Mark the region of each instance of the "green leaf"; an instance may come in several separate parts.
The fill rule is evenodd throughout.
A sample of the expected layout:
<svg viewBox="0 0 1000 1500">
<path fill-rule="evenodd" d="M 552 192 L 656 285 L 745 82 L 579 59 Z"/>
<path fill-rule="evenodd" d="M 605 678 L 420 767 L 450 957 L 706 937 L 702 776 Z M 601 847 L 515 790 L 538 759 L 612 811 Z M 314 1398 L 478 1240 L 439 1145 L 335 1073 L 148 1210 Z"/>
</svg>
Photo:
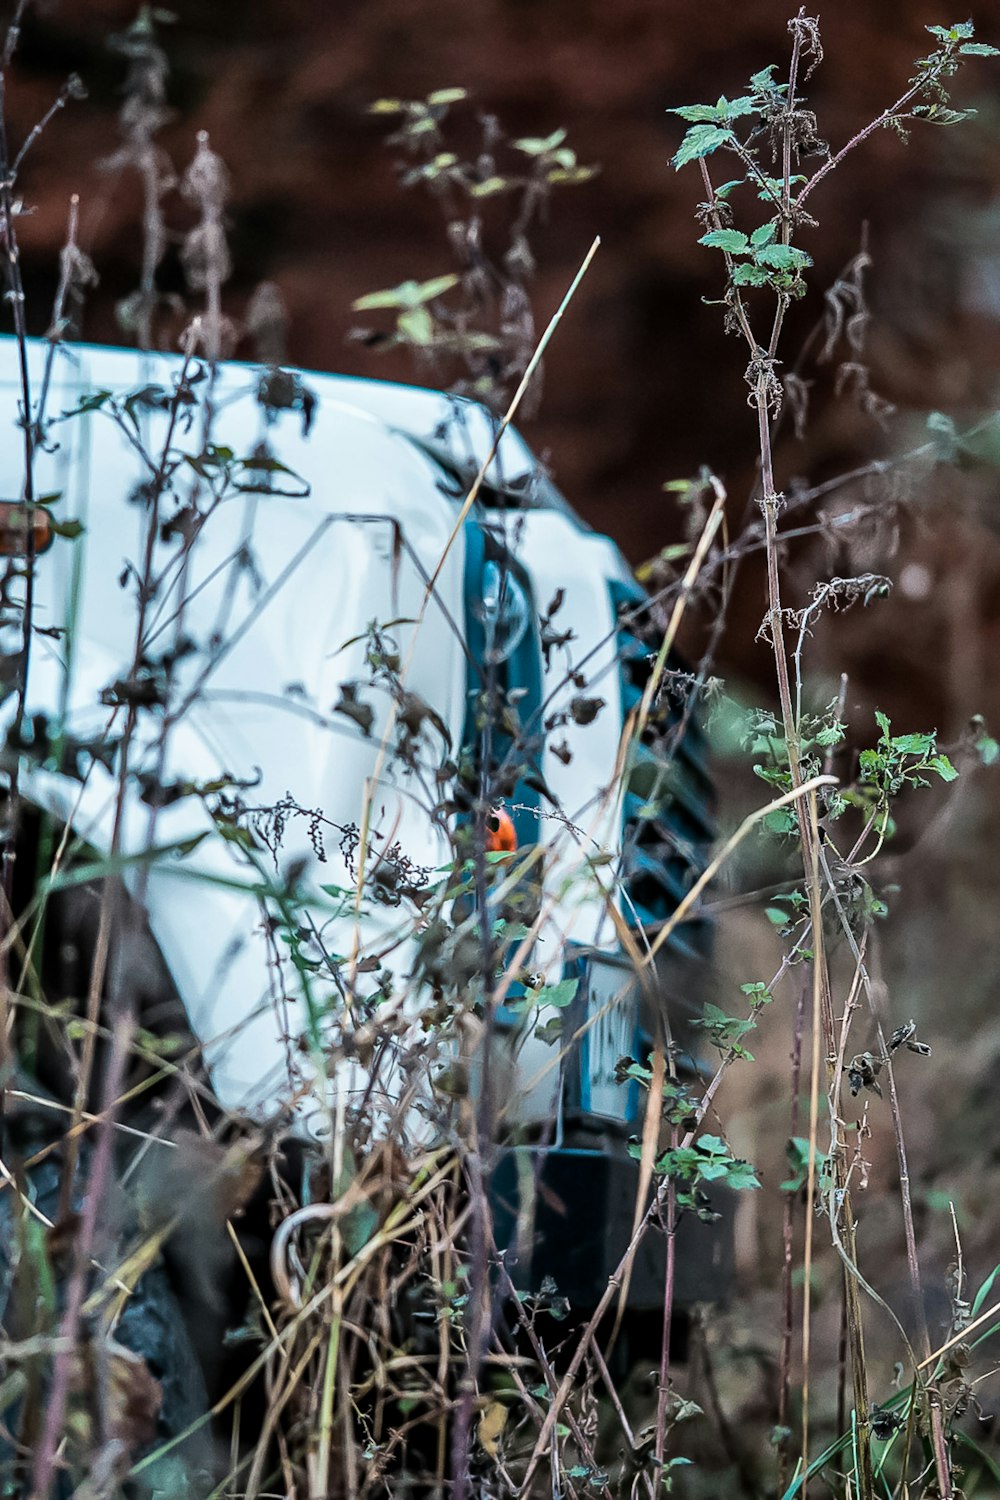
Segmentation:
<svg viewBox="0 0 1000 1500">
<path fill-rule="evenodd" d="M 757 195 L 759 201 L 773 205 L 778 200 L 782 198 L 784 186 L 784 178 L 764 176 L 763 182 Z M 788 182 L 790 188 L 807 181 L 806 176 L 797 174 L 789 177 Z"/>
<path fill-rule="evenodd" d="M 773 74 L 776 70 L 778 64 L 771 64 L 752 75 L 750 79 L 750 86 L 756 93 L 769 92 L 776 89 L 783 90 L 786 86 L 776 84 L 773 78 Z"/>
<path fill-rule="evenodd" d="M 367 294 L 353 301 L 351 305 L 353 311 L 365 311 L 395 308 L 407 305 L 401 299 L 402 287 L 394 289 L 387 289 Z"/>
<path fill-rule="evenodd" d="M 723 1040 L 736 1040 L 756 1028 L 756 1023 L 752 1020 L 731 1017 L 714 1004 L 705 1003 L 703 1018 L 691 1020 L 689 1024 L 695 1027 L 716 1031 Z"/>
<path fill-rule="evenodd" d="M 969 1449 L 983 1466 L 991 1478 L 995 1481 L 1000 1482 L 1000 1465 L 984 1446 L 969 1434 L 956 1430 L 955 1437 L 957 1443 Z M 966 1464 L 962 1468 L 967 1471 L 970 1465 Z M 979 1489 L 978 1482 L 975 1489 Z"/>
<path fill-rule="evenodd" d="M 512 181 L 501 176 L 496 175 L 487 178 L 480 182 L 472 185 L 469 189 L 470 196 L 477 198 L 485 198 L 494 196 L 509 189 L 515 185 Z"/>
<path fill-rule="evenodd" d="M 772 220 L 753 231 L 750 238 L 750 243 L 754 250 L 759 250 L 771 244 L 777 233 L 778 225 L 776 220 Z"/>
<path fill-rule="evenodd" d="M 782 909 L 774 906 L 765 907 L 765 915 L 771 924 L 778 927 L 784 926 L 789 919 L 789 914 Z"/>
<path fill-rule="evenodd" d="M 870 749 L 860 751 L 859 760 L 859 767 L 864 778 L 875 779 L 885 766 L 885 760 L 878 752 Z"/>
<path fill-rule="evenodd" d="M 729 1155 L 728 1145 L 720 1137 L 710 1134 L 705 1134 L 699 1137 L 696 1144 L 703 1151 L 707 1152 L 711 1155 Z"/>
<path fill-rule="evenodd" d="M 975 1318 L 987 1299 L 1000 1272 L 1000 1264 L 998 1264 L 983 1282 L 976 1294 L 971 1307 L 971 1318 Z"/>
<path fill-rule="evenodd" d="M 772 1004 L 773 996 L 765 983 L 758 981 L 756 982 L 747 982 L 740 985 L 740 991 L 750 997 L 753 1004 L 758 1005 Z"/>
<path fill-rule="evenodd" d="M 732 254 L 748 254 L 750 247 L 750 241 L 744 232 L 732 229 L 720 229 L 711 231 L 700 237 L 697 243 L 710 248 L 717 248 Z"/>
<path fill-rule="evenodd" d="M 461 102 L 468 98 L 468 91 L 462 87 L 440 88 L 427 96 L 427 104 L 434 107 L 445 106 Z"/>
<path fill-rule="evenodd" d="M 699 104 L 668 109 L 667 113 L 675 114 L 689 122 L 705 123 L 710 122 L 719 124 L 737 119 L 756 112 L 759 106 L 752 98 L 746 96 L 730 101 L 725 96 L 721 96 L 715 105 Z"/>
<path fill-rule="evenodd" d="M 934 734 L 918 733 L 910 733 L 891 738 L 892 748 L 902 754 L 923 756 L 928 754 L 933 748 L 935 738 Z"/>
<path fill-rule="evenodd" d="M 597 174 L 599 169 L 595 166 L 577 165 L 571 168 L 555 167 L 548 171 L 546 177 L 549 183 L 559 185 L 574 185 L 592 180 Z"/>
<path fill-rule="evenodd" d="M 805 1186 L 808 1178 L 809 1162 L 812 1148 L 808 1139 L 801 1137 L 792 1137 L 785 1143 L 791 1176 L 779 1184 L 780 1190 L 784 1192 L 796 1192 Z M 815 1173 L 817 1180 L 828 1165 L 828 1157 L 818 1149 L 815 1154 Z"/>
<path fill-rule="evenodd" d="M 804 251 L 795 247 L 778 244 L 766 246 L 754 256 L 758 263 L 780 271 L 797 271 L 812 264 L 812 258 Z"/>
<path fill-rule="evenodd" d="M 974 747 L 983 765 L 988 766 L 995 764 L 1000 756 L 1000 743 L 990 735 L 984 733 L 975 742 Z"/>
<path fill-rule="evenodd" d="M 419 285 L 418 303 L 424 304 L 443 294 L 459 283 L 460 277 L 456 274 L 446 274 L 431 279 Z"/>
<path fill-rule="evenodd" d="M 928 763 L 928 768 L 938 774 L 940 778 L 946 782 L 952 782 L 958 778 L 959 773 L 944 753 L 934 756 Z"/>
<path fill-rule="evenodd" d="M 931 25 L 926 25 L 924 29 L 943 42 L 951 42 L 971 38 L 974 34 L 974 24 L 969 21 L 964 23 L 958 23 L 950 27 Z"/>
<path fill-rule="evenodd" d="M 929 105 L 920 105 L 914 106 L 912 113 L 930 123 L 947 126 L 959 124 L 976 117 L 977 113 L 976 109 L 970 108 L 956 110 L 936 102 Z"/>
<path fill-rule="evenodd" d="M 726 1177 L 727 1186 L 734 1190 L 746 1190 L 761 1189 L 761 1184 L 751 1163 L 733 1160 Z"/>
<path fill-rule="evenodd" d="M 679 170 L 682 166 L 711 154 L 720 147 L 735 139 L 732 130 L 709 124 L 698 124 L 692 126 L 686 133 L 678 150 L 672 159 L 674 168 Z"/>
<path fill-rule="evenodd" d="M 1000 49 L 995 47 L 980 43 L 966 43 L 959 47 L 960 54 L 966 56 L 1000 56 Z"/>
<path fill-rule="evenodd" d="M 769 284 L 770 278 L 767 271 L 763 268 L 752 263 L 746 262 L 734 266 L 732 274 L 732 281 L 734 285 L 752 286 L 765 286 Z"/>
<path fill-rule="evenodd" d="M 575 998 L 579 985 L 579 978 L 569 978 L 549 986 L 543 986 L 532 992 L 531 998 L 539 1005 L 548 1005 L 563 1009 L 570 1005 Z"/>
<path fill-rule="evenodd" d="M 696 123 L 717 122 L 720 118 L 717 106 L 704 104 L 670 108 L 665 113 L 674 114 L 688 122 Z"/>
<path fill-rule="evenodd" d="M 84 525 L 77 519 L 61 521 L 55 519 L 50 516 L 48 520 L 49 527 L 54 534 L 72 540 L 80 536 L 85 530 Z"/>
<path fill-rule="evenodd" d="M 744 183 L 745 179 L 735 179 L 727 182 L 714 189 L 714 195 L 717 200 L 726 201 L 734 189 Z"/>
<path fill-rule="evenodd" d="M 351 304 L 354 311 L 366 311 L 384 309 L 411 309 L 421 306 L 458 284 L 460 277 L 455 274 L 446 274 L 422 283 L 412 280 L 405 281 L 394 288 L 381 290 L 358 298 Z"/>
<path fill-rule="evenodd" d="M 434 332 L 434 322 L 431 314 L 427 308 L 421 306 L 401 312 L 397 318 L 398 331 L 413 343 L 422 346 L 432 344 Z"/>
<path fill-rule="evenodd" d="M 751 96 L 743 96 L 733 100 L 727 100 L 724 96 L 720 96 L 716 107 L 718 112 L 717 118 L 722 121 L 732 121 L 758 112 L 760 106 Z"/>
<path fill-rule="evenodd" d="M 888 738 L 891 725 L 891 723 L 887 716 L 882 711 L 876 710 L 874 716 L 877 724 L 881 731 L 884 738 Z"/>
<path fill-rule="evenodd" d="M 255 454 L 239 460 L 239 466 L 242 471 L 252 472 L 277 473 L 299 477 L 291 468 L 272 455 L 264 454 Z"/>
<path fill-rule="evenodd" d="M 100 390 L 83 398 L 77 406 L 60 414 L 62 419 L 78 415 L 85 414 L 99 410 L 111 400 L 113 393 L 109 390 Z"/>
<path fill-rule="evenodd" d="M 536 156 L 545 155 L 555 150 L 566 138 L 567 131 L 563 127 L 553 132 L 550 136 L 543 138 L 522 138 L 512 142 L 513 147 L 527 155 Z"/>
</svg>

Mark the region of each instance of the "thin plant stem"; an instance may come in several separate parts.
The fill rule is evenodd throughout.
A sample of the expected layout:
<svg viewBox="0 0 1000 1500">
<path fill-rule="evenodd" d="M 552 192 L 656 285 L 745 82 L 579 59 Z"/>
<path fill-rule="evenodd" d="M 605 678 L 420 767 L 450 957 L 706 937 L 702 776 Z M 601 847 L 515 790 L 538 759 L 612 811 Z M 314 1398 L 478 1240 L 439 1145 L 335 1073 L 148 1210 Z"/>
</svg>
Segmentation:
<svg viewBox="0 0 1000 1500">
<path fill-rule="evenodd" d="M 782 1331 L 779 1349 L 777 1423 L 782 1432 L 788 1427 L 793 1331 L 794 1291 L 793 1280 L 794 1262 L 794 1213 L 795 1195 L 788 1192 L 783 1205 L 782 1241 L 783 1245 L 782 1280 Z M 791 1055 L 791 1097 L 789 1111 L 789 1138 L 796 1139 L 799 1126 L 801 1067 L 806 994 L 805 985 L 800 987 L 796 1008 Z M 778 1483 L 779 1492 L 786 1487 L 789 1445 L 783 1434 L 778 1449 L 779 1472 Z"/>
<path fill-rule="evenodd" d="M 665 1263 L 660 1362 L 655 1425 L 654 1453 L 657 1466 L 663 1465 L 666 1447 L 671 1390 L 671 1376 L 670 1369 L 677 1248 L 677 1210 L 675 1177 L 670 1176 L 667 1185 L 664 1213 Z M 671 1128 L 671 1150 L 677 1150 L 678 1128 L 674 1123 Z"/>
</svg>

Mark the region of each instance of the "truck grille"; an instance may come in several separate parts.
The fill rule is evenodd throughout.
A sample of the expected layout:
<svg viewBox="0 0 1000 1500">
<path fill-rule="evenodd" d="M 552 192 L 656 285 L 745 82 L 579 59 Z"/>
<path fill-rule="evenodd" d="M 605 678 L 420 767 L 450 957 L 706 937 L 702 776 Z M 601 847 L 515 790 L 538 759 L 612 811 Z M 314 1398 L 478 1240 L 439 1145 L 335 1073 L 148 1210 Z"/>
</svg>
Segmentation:
<svg viewBox="0 0 1000 1500">
<path fill-rule="evenodd" d="M 682 689 L 673 693 L 666 682 L 639 742 L 635 742 L 624 802 L 622 840 L 623 914 L 631 926 L 655 931 L 673 912 L 707 865 L 715 833 L 712 784 L 707 765 L 707 746 L 700 722 Z M 618 653 L 625 718 L 639 704 L 649 679 L 661 635 L 649 617 L 646 596 L 639 587 L 615 583 L 610 587 L 618 621 Z M 710 946 L 709 922 L 696 915 L 673 932 L 668 944 L 679 956 L 707 957 Z M 672 656 L 670 669 L 682 669 L 683 664 Z"/>
</svg>

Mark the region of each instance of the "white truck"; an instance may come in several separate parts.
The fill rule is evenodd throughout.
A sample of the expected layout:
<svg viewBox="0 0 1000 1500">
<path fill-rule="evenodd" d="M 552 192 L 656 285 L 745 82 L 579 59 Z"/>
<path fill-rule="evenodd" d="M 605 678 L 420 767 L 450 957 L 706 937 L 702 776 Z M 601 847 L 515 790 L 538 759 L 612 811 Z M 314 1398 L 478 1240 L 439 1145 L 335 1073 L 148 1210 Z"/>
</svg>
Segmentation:
<svg viewBox="0 0 1000 1500">
<path fill-rule="evenodd" d="M 474 1089 L 482 1037 L 488 1037 L 499 1135 L 544 1152 L 564 1197 L 605 1194 L 591 1238 L 553 1220 L 548 1235 L 573 1241 L 561 1277 L 594 1283 L 627 1237 L 634 1181 L 621 1167 L 639 1106 L 637 1085 L 615 1077 L 621 1057 L 642 1058 L 655 1022 L 645 1014 L 620 939 L 623 923 L 640 943 L 667 918 L 704 866 L 713 832 L 710 782 L 696 717 L 667 694 L 623 765 L 623 727 L 648 675 L 651 632 L 645 597 L 616 547 L 575 515 L 514 429 L 504 431 L 471 509 L 464 501 L 495 440 L 495 421 L 475 404 L 421 388 L 30 340 L 28 358 L 35 420 L 43 398 L 32 479 L 36 557 L 28 682 L 19 743 L 12 740 L 20 643 L 18 608 L 6 609 L 4 710 L 22 801 L 70 832 L 76 861 L 120 875 L 148 925 L 225 1110 L 286 1115 L 307 1137 L 322 1138 L 339 1108 L 368 1110 L 373 1128 L 426 1131 L 434 1126 L 426 1100 L 441 1059 L 429 1059 L 422 1082 L 395 1062 L 448 985 L 428 956 L 430 912 L 445 881 L 457 882 L 449 943 L 486 893 L 482 862 L 469 853 L 463 888 L 454 835 L 456 822 L 488 827 L 487 900 L 503 907 L 505 878 L 519 860 L 534 883 L 522 929 L 511 924 L 514 969 L 492 976 L 502 989 L 491 1023 L 466 1032 Z M 19 350 L 0 339 L 4 550 L 28 548 Z M 695 912 L 677 929 L 656 971 L 663 1005 L 672 986 L 690 1000 L 708 946 L 708 924 Z M 360 1034 L 386 1036 L 376 1077 Z"/>
</svg>

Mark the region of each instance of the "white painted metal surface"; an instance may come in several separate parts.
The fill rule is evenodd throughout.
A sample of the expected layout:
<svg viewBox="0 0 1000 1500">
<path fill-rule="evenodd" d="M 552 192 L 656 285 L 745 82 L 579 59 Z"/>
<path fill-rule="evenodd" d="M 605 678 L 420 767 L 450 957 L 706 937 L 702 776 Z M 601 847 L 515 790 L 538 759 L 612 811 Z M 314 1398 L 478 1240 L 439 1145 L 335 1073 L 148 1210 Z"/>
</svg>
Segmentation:
<svg viewBox="0 0 1000 1500">
<path fill-rule="evenodd" d="M 307 494 L 231 494 L 215 507 L 183 563 L 176 536 L 156 541 L 152 562 L 159 585 L 148 607 L 145 650 L 152 658 L 185 639 L 196 648 L 178 663 L 173 707 L 187 703 L 166 739 L 166 763 L 160 766 L 161 714 L 140 713 L 129 764 L 168 783 L 230 776 L 255 783 L 246 800 L 264 808 L 288 796 L 339 826 L 363 823 L 368 791 L 374 847 L 397 843 L 416 864 L 435 871 L 449 860 L 448 839 L 426 814 L 426 780 L 442 756 L 441 732 L 425 723 L 415 771 L 378 752 L 391 709 L 387 690 L 365 686 L 359 694 L 375 713 L 370 738 L 351 719 L 333 712 L 344 683 L 367 681 L 365 631 L 374 620 L 387 627 L 406 666 L 406 687 L 432 705 L 456 750 L 461 743 L 467 708 L 465 538 L 453 532 L 464 491 L 447 477 L 432 452 L 446 453 L 463 474 L 474 472 L 490 448 L 492 425 L 483 411 L 432 392 L 325 375 L 303 377 L 318 399 L 310 434 L 294 410 L 267 421 L 255 397 L 258 371 L 231 363 L 219 369 L 210 439 L 244 457 L 263 442 L 304 484 L 278 473 L 272 482 Z M 218 1097 L 228 1107 L 270 1112 L 294 1103 L 304 1117 L 323 1112 L 333 1088 L 297 1044 L 307 1025 L 307 1000 L 289 980 L 290 958 L 248 886 L 277 872 L 222 838 L 199 796 L 181 796 L 154 817 L 130 780 L 120 838 L 127 882 L 145 901 L 152 929 L 205 1051 Z M 105 408 L 53 422 L 35 468 L 36 493 L 62 492 L 54 513 L 86 528 L 75 541 L 61 539 L 38 561 L 35 624 L 67 633 L 34 636 L 27 708 L 80 740 L 120 735 L 126 710 L 101 704 L 102 691 L 127 674 L 136 641 L 136 579 L 142 570 L 148 508 L 130 496 L 152 476 L 139 448 L 156 457 L 165 447 L 168 413 L 142 410 L 134 442 Z M 562 587 L 559 629 L 574 631 L 570 654 L 608 706 L 593 724 L 560 730 L 573 754 L 568 765 L 547 747 L 541 768 L 553 799 L 541 809 L 537 836 L 547 844 L 546 892 L 555 898 L 532 963 L 558 979 L 569 941 L 614 951 L 614 936 L 596 880 L 579 876 L 587 855 L 617 847 L 620 814 L 611 788 L 623 719 L 608 580 L 629 577 L 614 545 L 583 527 L 541 473 L 519 435 L 509 431 L 490 473 L 496 483 L 534 491 L 537 509 L 477 513 L 479 521 L 502 528 L 531 582 L 537 611 Z M 303 817 L 289 817 L 278 862 L 302 865 L 307 908 L 328 952 L 350 955 L 385 950 L 409 1015 L 423 1003 L 406 978 L 414 960 L 411 934 L 396 944 L 399 910 L 378 907 L 359 922 L 324 886 L 352 887 L 355 870 L 325 824 L 322 861 Z M 181 368 L 177 359 L 75 345 L 56 354 L 46 416 L 72 411 L 97 390 L 121 396 L 148 384 L 171 387 Z M 24 790 L 101 853 L 111 848 L 117 777 L 95 761 L 83 783 L 25 761 Z M 14 341 L 0 339 L 0 499 L 22 499 L 23 472 Z M 559 1079 L 552 1050 L 526 1032 L 511 1060 L 510 1088 L 536 1079 L 515 1113 L 545 1118 L 557 1107 Z M 203 411 L 196 407 L 173 435 L 171 452 L 180 461 L 165 518 L 195 492 L 204 510 L 208 491 L 182 456 L 203 450 Z M 556 651 L 542 685 L 548 715 L 578 691 L 566 681 L 566 655 Z M 148 850 L 201 838 L 190 853 L 145 860 Z M 29 348 L 33 387 L 41 388 L 46 345 Z M 425 589 L 450 544 L 432 598 Z M 347 1088 L 365 1080 L 340 1072 Z"/>
</svg>

